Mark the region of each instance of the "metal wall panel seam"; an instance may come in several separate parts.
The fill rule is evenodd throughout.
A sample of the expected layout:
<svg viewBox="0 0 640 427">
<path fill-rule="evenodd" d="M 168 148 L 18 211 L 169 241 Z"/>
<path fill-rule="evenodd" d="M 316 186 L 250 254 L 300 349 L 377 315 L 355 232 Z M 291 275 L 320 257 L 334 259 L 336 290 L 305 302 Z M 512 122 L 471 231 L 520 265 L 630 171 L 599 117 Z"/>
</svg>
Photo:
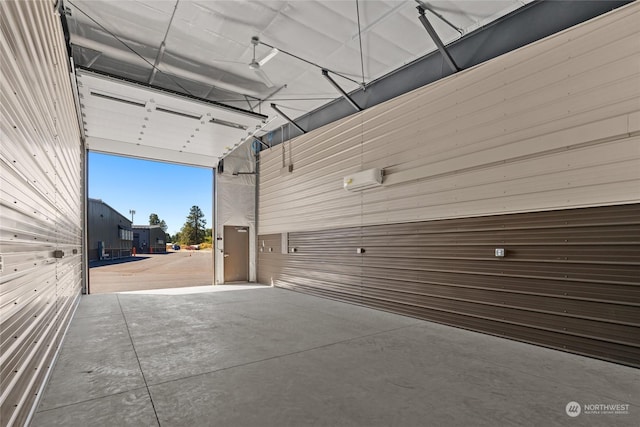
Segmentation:
<svg viewBox="0 0 640 427">
<path fill-rule="evenodd" d="M 28 414 L 25 421 L 25 425 L 28 426 L 36 411 L 40 398 L 44 395 L 44 390 L 54 370 L 48 368 L 47 372 L 36 393 L 38 397 L 38 401 L 35 402 Z M 64 325 L 64 330 L 60 336 L 60 342 L 64 341 L 70 327 L 72 318 L 74 317 L 80 302 L 81 297 L 78 293 L 75 298 L 71 309 L 67 311 L 66 317 L 62 323 Z M 54 354 L 49 363 L 51 367 L 55 365 L 60 354 L 62 346 L 56 346 Z"/>
<path fill-rule="evenodd" d="M 15 188 L 23 187 L 14 196 L 14 200 L 7 200 L 12 206 L 10 211 L 3 210 L 2 236 L 13 236 L 12 253 L 19 254 L 21 247 L 32 252 L 39 246 L 46 250 L 37 255 L 43 260 L 32 265 L 13 263 L 20 273 L 15 275 L 3 275 L 3 295 L 11 279 L 26 290 L 22 292 L 11 284 L 12 300 L 19 304 L 20 308 L 2 306 L 4 324 L 5 315 L 16 310 L 12 321 L 20 321 L 18 336 L 23 345 L 7 353 L 19 351 L 22 359 L 13 359 L 25 366 L 33 366 L 36 372 L 20 372 L 20 377 L 11 378 L 11 390 L 22 390 L 24 394 L 13 403 L 15 407 L 9 406 L 4 393 L 2 400 L 3 423 L 22 422 L 27 411 L 31 409 L 36 396 L 31 391 L 43 377 L 38 372 L 49 356 L 50 350 L 43 352 L 47 337 L 56 342 L 57 326 L 62 326 L 68 317 L 69 299 L 79 287 L 77 270 L 81 256 L 70 257 L 66 260 L 53 263 L 49 252 L 56 246 L 69 251 L 73 248 L 83 248 L 78 238 L 80 228 L 75 219 L 78 213 L 78 184 L 81 180 L 73 160 L 77 150 L 76 133 L 71 130 L 79 124 L 70 112 L 72 107 L 66 74 L 61 66 L 65 61 L 65 53 L 60 44 L 63 38 L 51 4 L 44 2 L 3 2 L 3 24 L 7 23 L 8 32 L 3 32 L 1 48 L 8 61 L 3 61 L 2 104 L 3 132 L 12 142 L 3 153 L 0 166 L 3 170 L 3 177 L 16 175 Z M 39 280 L 44 287 L 34 294 L 31 284 L 34 279 Z M 13 226 L 5 228 L 5 213 L 9 213 Z M 49 221 L 55 221 L 54 226 L 43 226 Z M 51 229 L 56 229 L 57 237 L 51 236 Z M 23 194 L 27 194 L 34 199 L 24 199 Z"/>
</svg>

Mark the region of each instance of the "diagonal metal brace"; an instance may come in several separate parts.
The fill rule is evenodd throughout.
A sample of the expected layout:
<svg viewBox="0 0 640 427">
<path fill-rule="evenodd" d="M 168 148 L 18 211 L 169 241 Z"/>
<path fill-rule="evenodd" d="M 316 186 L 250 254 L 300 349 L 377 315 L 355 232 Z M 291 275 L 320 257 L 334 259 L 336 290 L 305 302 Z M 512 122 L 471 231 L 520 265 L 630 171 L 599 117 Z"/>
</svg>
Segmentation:
<svg viewBox="0 0 640 427">
<path fill-rule="evenodd" d="M 271 103 L 271 108 L 272 108 L 286 120 L 299 130 L 304 134 L 307 132 L 289 117 L 283 112 L 281 111 L 275 103 Z"/>
<path fill-rule="evenodd" d="M 363 109 L 357 104 L 355 102 L 338 84 L 329 74 L 329 71 L 326 69 L 322 69 L 322 74 L 332 85 L 337 90 L 338 90 L 345 100 L 358 111 L 362 111 Z"/>
<path fill-rule="evenodd" d="M 460 71 L 460 69 L 455 62 L 447 50 L 445 46 L 435 30 L 429 21 L 425 14 L 425 9 L 421 6 L 416 6 L 419 13 L 419 17 L 418 18 L 436 45 L 438 49 L 441 53 L 446 63 L 447 63 L 454 73 Z"/>
</svg>

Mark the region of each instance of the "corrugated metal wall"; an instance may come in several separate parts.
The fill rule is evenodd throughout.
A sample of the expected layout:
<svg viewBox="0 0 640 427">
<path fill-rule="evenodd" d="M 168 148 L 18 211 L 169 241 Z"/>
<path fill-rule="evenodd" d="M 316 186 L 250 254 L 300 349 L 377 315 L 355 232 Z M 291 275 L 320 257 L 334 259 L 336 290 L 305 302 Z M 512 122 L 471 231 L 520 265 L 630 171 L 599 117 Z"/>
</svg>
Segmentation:
<svg viewBox="0 0 640 427">
<path fill-rule="evenodd" d="M 638 204 L 640 200 L 640 42 L 640 4 L 634 3 L 611 13 L 295 139 L 285 151 L 292 151 L 293 173 L 281 176 L 282 146 L 262 153 L 259 195 L 259 281 L 282 286 L 637 366 L 640 355 L 638 337 L 640 332 Z M 357 194 L 342 190 L 342 178 L 352 172 L 374 167 L 385 168 L 385 186 Z M 282 233 L 288 233 L 288 244 L 299 251 L 283 255 L 279 249 Z M 495 259 L 493 250 L 504 245 L 509 253 L 504 260 Z M 355 254 L 356 247 L 366 248 L 363 255 Z"/>
<path fill-rule="evenodd" d="M 1 111 L 2 147 L 0 154 L 0 171 L 2 190 L 0 194 L 0 240 L 3 271 L 0 280 L 0 306 L 1 322 L 0 345 L 1 374 L 0 387 L 0 417 L 2 426 L 23 425 L 27 420 L 81 290 L 82 276 L 82 149 L 71 87 L 68 60 L 59 18 L 51 1 L 2 1 L 0 5 L 2 36 L 0 40 L 1 72 Z M 55 251 L 63 251 L 64 257 L 56 258 Z"/>
<path fill-rule="evenodd" d="M 281 177 L 282 153 L 280 146 L 261 154 L 259 234 L 435 219 L 624 203 L 640 200 L 638 173 L 640 166 L 640 26 L 640 4 L 635 3 L 604 16 L 347 118 L 293 140 L 291 147 L 294 173 Z M 385 187 L 359 194 L 347 193 L 342 188 L 342 178 L 352 172 L 373 167 L 385 168 Z"/>
<path fill-rule="evenodd" d="M 280 254 L 281 234 L 259 236 L 260 282 L 316 295 L 352 302 L 403 314 L 640 367 L 640 204 L 433 221 L 306 232 L 296 232 L 288 234 L 288 245 L 298 251 L 292 254 Z M 494 257 L 496 247 L 507 250 L 504 258 Z M 358 247 L 364 248 L 364 254 L 355 253 Z"/>
<path fill-rule="evenodd" d="M 132 224 L 130 220 L 125 217 L 103 201 L 99 199 L 93 199 L 89 198 L 87 205 L 88 222 L 87 233 L 87 252 L 88 260 L 98 260 L 102 254 L 99 251 L 99 241 L 103 242 L 105 255 L 111 259 L 123 257 L 131 255 L 134 243 L 133 238 Z M 120 229 L 131 230 L 131 239 L 122 239 Z M 165 246 L 161 245 L 164 251 Z"/>
</svg>

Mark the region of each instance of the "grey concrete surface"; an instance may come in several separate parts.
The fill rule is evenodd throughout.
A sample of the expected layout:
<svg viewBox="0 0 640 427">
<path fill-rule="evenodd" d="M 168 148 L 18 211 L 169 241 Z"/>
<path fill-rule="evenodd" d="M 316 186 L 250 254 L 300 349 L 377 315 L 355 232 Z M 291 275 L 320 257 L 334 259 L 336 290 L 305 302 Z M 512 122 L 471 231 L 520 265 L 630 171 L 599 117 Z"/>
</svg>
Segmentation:
<svg viewBox="0 0 640 427">
<path fill-rule="evenodd" d="M 207 287 L 84 296 L 65 340 L 62 351 L 34 419 L 33 426 L 292 426 L 605 426 L 640 426 L 640 371 L 628 367 L 383 312 L 270 287 L 240 286 Z M 582 404 L 629 404 L 626 414 L 582 414 L 574 418 L 567 415 L 565 407 L 572 400 Z"/>
<path fill-rule="evenodd" d="M 181 287 L 210 286 L 213 282 L 213 255 L 211 250 L 192 251 L 187 249 L 178 251 L 170 251 L 164 254 L 145 254 L 137 257 L 121 260 L 93 263 L 89 270 L 90 286 L 90 294 L 131 291 Z"/>
</svg>

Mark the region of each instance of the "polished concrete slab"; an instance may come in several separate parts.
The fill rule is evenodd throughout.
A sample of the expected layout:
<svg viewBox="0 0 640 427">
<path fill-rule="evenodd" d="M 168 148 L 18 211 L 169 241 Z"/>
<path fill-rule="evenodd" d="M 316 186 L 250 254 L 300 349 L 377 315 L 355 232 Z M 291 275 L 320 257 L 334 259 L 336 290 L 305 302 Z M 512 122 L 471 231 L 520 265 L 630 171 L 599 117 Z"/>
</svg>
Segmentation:
<svg viewBox="0 0 640 427">
<path fill-rule="evenodd" d="M 640 370 L 370 309 L 269 287 L 243 286 L 208 287 L 83 296 L 32 425 L 39 426 L 317 426 L 464 426 L 535 425 L 636 426 L 640 424 Z M 588 413 L 592 405 L 618 405 L 618 413 Z M 566 414 L 567 403 L 579 402 L 583 412 L 575 418 Z"/>
</svg>

